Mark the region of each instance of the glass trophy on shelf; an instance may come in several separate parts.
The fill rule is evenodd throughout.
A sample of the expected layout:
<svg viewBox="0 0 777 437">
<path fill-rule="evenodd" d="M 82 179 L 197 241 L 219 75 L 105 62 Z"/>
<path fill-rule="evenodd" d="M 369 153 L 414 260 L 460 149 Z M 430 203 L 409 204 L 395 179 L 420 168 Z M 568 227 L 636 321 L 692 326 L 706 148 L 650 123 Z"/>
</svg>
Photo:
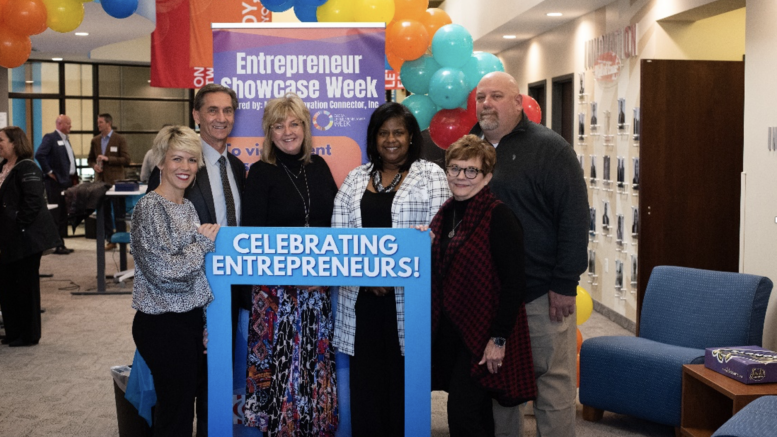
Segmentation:
<svg viewBox="0 0 777 437">
<path fill-rule="evenodd" d="M 633 160 L 633 171 L 634 176 L 632 180 L 632 185 L 634 190 L 639 190 L 639 157 L 634 157 Z"/>
<path fill-rule="evenodd" d="M 638 207 L 632 207 L 633 218 L 633 222 L 631 230 L 632 236 L 633 237 L 637 237 L 639 234 L 639 218 Z"/>
<path fill-rule="evenodd" d="M 581 72 L 580 74 L 579 72 L 579 94 L 582 98 L 585 94 L 585 72 Z"/>
<path fill-rule="evenodd" d="M 590 180 L 592 184 L 596 184 L 595 183 L 597 179 L 596 162 L 596 155 L 590 155 L 590 159 L 591 163 L 590 168 Z"/>
<path fill-rule="evenodd" d="M 619 260 L 615 260 L 615 269 L 616 273 L 615 282 L 615 288 L 619 290 L 623 290 L 623 262 Z"/>
<path fill-rule="evenodd" d="M 590 121 L 591 125 L 590 129 L 592 134 L 596 132 L 598 132 L 598 114 L 597 116 L 598 108 L 598 103 L 596 102 L 592 102 L 591 105 L 591 117 Z"/>
<path fill-rule="evenodd" d="M 636 286 L 638 282 L 637 281 L 638 277 L 637 260 L 637 256 L 635 255 L 631 255 L 631 280 L 630 282 L 632 286 Z"/>
<path fill-rule="evenodd" d="M 584 171 L 584 155 L 582 154 L 578 154 L 577 157 L 581 167 Z"/>
<path fill-rule="evenodd" d="M 618 214 L 616 215 L 617 219 L 616 242 L 622 245 L 623 244 L 624 230 L 624 215 L 622 214 Z"/>
<path fill-rule="evenodd" d="M 625 158 L 619 156 L 617 159 L 617 184 L 619 188 L 623 188 L 625 185 Z"/>
<path fill-rule="evenodd" d="M 626 126 L 625 121 L 625 106 L 626 102 L 625 98 L 619 98 L 618 101 L 618 129 L 625 129 Z"/>
<path fill-rule="evenodd" d="M 588 253 L 588 275 L 595 275 L 595 251 L 589 248 Z"/>
<path fill-rule="evenodd" d="M 603 203 L 602 224 L 603 229 L 609 229 L 610 225 L 609 210 L 609 201 L 604 200 Z"/>
<path fill-rule="evenodd" d="M 578 116 L 578 140 L 582 142 L 583 141 L 585 140 L 585 114 L 583 113 L 579 113 Z"/>
<path fill-rule="evenodd" d="M 640 138 L 640 108 L 636 106 L 633 110 L 633 138 L 634 142 L 639 142 Z"/>
<path fill-rule="evenodd" d="M 590 219 L 589 224 L 589 235 L 593 238 L 596 234 L 596 208 L 594 207 L 589 207 L 589 215 Z"/>
<path fill-rule="evenodd" d="M 610 181 L 611 181 L 610 174 L 610 165 L 611 157 L 608 155 L 604 155 L 603 158 L 603 166 L 602 177 L 603 183 L 609 185 Z"/>
</svg>

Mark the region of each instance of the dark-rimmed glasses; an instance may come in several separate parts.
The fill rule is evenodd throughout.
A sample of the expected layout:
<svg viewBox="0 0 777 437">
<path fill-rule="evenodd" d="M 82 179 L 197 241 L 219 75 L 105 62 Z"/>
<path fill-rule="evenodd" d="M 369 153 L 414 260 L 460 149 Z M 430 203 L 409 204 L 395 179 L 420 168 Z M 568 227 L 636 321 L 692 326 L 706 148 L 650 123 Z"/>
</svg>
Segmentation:
<svg viewBox="0 0 777 437">
<path fill-rule="evenodd" d="M 467 179 L 475 179 L 482 170 L 474 167 L 468 167 L 464 168 L 456 165 L 453 165 L 446 167 L 447 174 L 452 177 L 458 177 L 462 170 L 464 174 Z"/>
</svg>

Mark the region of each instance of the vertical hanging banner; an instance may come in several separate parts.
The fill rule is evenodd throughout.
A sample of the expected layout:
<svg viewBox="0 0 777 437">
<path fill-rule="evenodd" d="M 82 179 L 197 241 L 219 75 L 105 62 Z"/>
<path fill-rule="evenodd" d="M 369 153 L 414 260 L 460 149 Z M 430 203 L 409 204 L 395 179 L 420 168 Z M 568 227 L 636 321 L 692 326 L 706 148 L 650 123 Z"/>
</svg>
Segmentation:
<svg viewBox="0 0 777 437">
<path fill-rule="evenodd" d="M 231 320 L 231 284 L 268 284 L 306 286 L 405 286 L 405 435 L 417 437 L 430 436 L 431 429 L 431 233 L 412 229 L 380 228 L 355 229 L 341 228 L 270 228 L 224 227 L 219 230 L 215 252 L 206 255 L 206 273 L 215 298 L 207 308 L 208 344 L 208 429 L 211 436 L 228 437 L 233 435 Z"/>
<path fill-rule="evenodd" d="M 229 151 L 249 165 L 260 159 L 264 133 L 262 129 L 263 110 L 268 100 L 281 97 L 290 91 L 298 94 L 310 110 L 314 152 L 326 160 L 338 185 L 342 183 L 349 171 L 366 161 L 366 134 L 369 118 L 376 107 L 385 102 L 384 56 L 385 48 L 385 23 L 360 23 L 356 26 L 345 23 L 261 23 L 228 24 L 214 23 L 213 31 L 214 82 L 231 88 L 236 92 L 239 102 L 234 128 L 228 143 Z"/>
</svg>

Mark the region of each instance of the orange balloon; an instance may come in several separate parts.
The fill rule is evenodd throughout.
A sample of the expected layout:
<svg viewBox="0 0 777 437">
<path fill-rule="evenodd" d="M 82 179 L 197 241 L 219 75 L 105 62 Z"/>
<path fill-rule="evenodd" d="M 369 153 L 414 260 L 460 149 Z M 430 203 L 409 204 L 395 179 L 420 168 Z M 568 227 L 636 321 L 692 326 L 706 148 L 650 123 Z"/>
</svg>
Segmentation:
<svg viewBox="0 0 777 437">
<path fill-rule="evenodd" d="M 15 68 L 21 66 L 29 57 L 31 52 L 32 46 L 30 38 L 27 36 L 14 33 L 6 26 L 0 26 L 0 66 L 7 68 Z"/>
<path fill-rule="evenodd" d="M 388 52 L 386 52 L 387 61 L 391 67 L 395 72 L 399 73 L 404 62 L 404 60 L 395 56 Z"/>
<path fill-rule="evenodd" d="M 428 0 L 394 0 L 395 8 L 394 20 L 400 21 L 405 20 L 420 20 L 428 6 Z"/>
<path fill-rule="evenodd" d="M 399 58 L 405 60 L 413 60 L 422 56 L 426 51 L 429 45 L 429 37 L 426 29 L 419 21 L 413 20 L 405 20 L 401 21 L 394 21 L 386 30 L 386 51 Z"/>
<path fill-rule="evenodd" d="M 39 34 L 46 30 L 47 10 L 42 0 L 8 0 L 3 13 L 5 25 L 15 33 L 27 36 Z"/>
<path fill-rule="evenodd" d="M 431 46 L 432 39 L 437 30 L 445 25 L 452 24 L 452 20 L 450 17 L 445 11 L 438 8 L 429 8 L 424 13 L 420 21 L 426 27 L 429 38 L 429 46 Z"/>
<path fill-rule="evenodd" d="M 580 331 L 578 327 L 577 332 L 577 353 L 579 356 L 583 340 L 582 334 Z"/>
</svg>

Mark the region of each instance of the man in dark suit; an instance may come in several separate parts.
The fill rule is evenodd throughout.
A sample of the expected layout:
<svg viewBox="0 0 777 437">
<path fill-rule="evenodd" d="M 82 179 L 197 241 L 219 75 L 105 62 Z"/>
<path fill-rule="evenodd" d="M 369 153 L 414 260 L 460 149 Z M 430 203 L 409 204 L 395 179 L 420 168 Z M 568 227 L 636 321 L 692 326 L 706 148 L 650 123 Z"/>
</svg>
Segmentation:
<svg viewBox="0 0 777 437">
<path fill-rule="evenodd" d="M 118 180 L 124 179 L 124 166 L 130 164 L 131 159 L 128 150 L 126 140 L 112 129 L 112 115 L 105 113 L 98 116 L 97 124 L 100 135 L 95 136 L 91 141 L 90 151 L 87 162 L 95 169 L 95 180 L 112 185 Z M 116 229 L 120 232 L 126 232 L 125 213 L 125 198 L 120 195 L 112 199 L 106 198 L 104 204 L 105 216 L 105 236 L 107 241 L 106 250 L 111 250 L 116 247 L 115 243 L 110 243 L 110 239 L 113 234 L 114 230 L 110 212 L 110 205 L 113 204 L 113 213 L 116 223 Z"/>
<path fill-rule="evenodd" d="M 201 143 L 203 151 L 204 165 L 198 172 L 194 182 L 186 189 L 185 196 L 194 205 L 201 223 L 217 223 L 223 226 L 238 226 L 241 215 L 241 203 L 246 171 L 244 162 L 227 151 L 227 139 L 234 125 L 234 115 L 238 105 L 236 94 L 232 89 L 216 84 L 208 84 L 199 90 L 194 99 L 193 118 L 200 128 Z M 232 319 L 234 343 L 239 307 L 251 308 L 250 287 L 234 287 L 232 294 Z M 147 192 L 156 189 L 160 180 L 158 167 L 153 170 L 150 177 Z M 198 397 L 197 409 L 198 423 L 198 436 L 201 423 L 205 423 L 207 415 Z"/>
<path fill-rule="evenodd" d="M 69 139 L 69 135 L 71 127 L 71 118 L 63 114 L 57 117 L 55 124 L 56 130 L 44 136 L 35 156 L 46 178 L 44 180 L 48 203 L 58 205 L 57 209 L 52 212 L 58 227 L 59 235 L 62 241 L 62 245 L 56 248 L 54 253 L 65 255 L 74 251 L 66 248 L 64 242 L 67 236 L 68 214 L 63 192 L 71 186 L 78 183 L 75 158 Z"/>
</svg>

